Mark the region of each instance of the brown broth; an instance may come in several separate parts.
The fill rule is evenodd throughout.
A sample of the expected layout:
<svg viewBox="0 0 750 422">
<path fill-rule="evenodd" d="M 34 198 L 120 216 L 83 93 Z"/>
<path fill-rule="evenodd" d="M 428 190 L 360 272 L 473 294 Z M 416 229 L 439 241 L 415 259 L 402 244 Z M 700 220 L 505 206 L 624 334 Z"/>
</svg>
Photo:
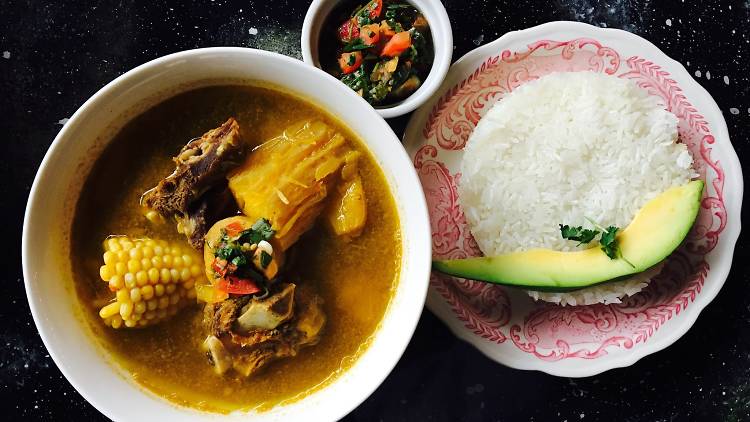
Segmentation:
<svg viewBox="0 0 750 422">
<path fill-rule="evenodd" d="M 201 88 L 180 94 L 159 104 L 135 118 L 118 133 L 95 164 L 83 188 L 73 223 L 71 258 L 78 295 L 94 333 L 109 355 L 141 384 L 153 392 L 177 404 L 218 412 L 252 408 L 266 409 L 282 402 L 297 399 L 324 385 L 348 368 L 366 346 L 381 321 L 396 285 L 401 259 L 401 239 L 396 207 L 382 172 L 365 146 L 335 119 L 305 101 L 274 89 L 255 86 L 232 85 Z M 139 206 L 140 195 L 173 169 L 171 158 L 187 141 L 224 122 L 229 115 L 237 118 L 245 141 L 255 145 L 278 134 L 290 123 L 309 118 L 322 119 L 344 133 L 354 147 L 364 153 L 360 165 L 367 198 L 368 222 L 363 234 L 349 244 L 316 227 L 298 243 L 298 282 L 312 285 L 325 300 L 324 307 L 328 320 L 322 340 L 315 346 L 303 349 L 296 357 L 276 361 L 251 378 L 216 375 L 199 347 L 205 335 L 200 323 L 202 313 L 199 304 L 185 309 L 170 320 L 150 328 L 115 330 L 104 326 L 98 315 L 98 308 L 111 294 L 98 276 L 98 269 L 102 262 L 102 241 L 112 233 L 185 242 L 176 232 L 173 224 L 153 225 L 145 219 Z"/>
</svg>

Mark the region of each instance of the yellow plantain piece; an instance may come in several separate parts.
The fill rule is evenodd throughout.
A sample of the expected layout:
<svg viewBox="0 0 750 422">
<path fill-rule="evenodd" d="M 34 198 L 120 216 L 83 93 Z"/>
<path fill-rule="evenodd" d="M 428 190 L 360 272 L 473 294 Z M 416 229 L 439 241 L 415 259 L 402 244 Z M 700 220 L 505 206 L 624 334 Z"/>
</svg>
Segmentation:
<svg viewBox="0 0 750 422">
<path fill-rule="evenodd" d="M 360 235 L 366 222 L 367 210 L 364 189 L 361 177 L 358 170 L 358 164 L 359 152 L 352 151 L 345 157 L 345 164 L 341 172 L 341 181 L 331 196 L 330 203 L 324 212 L 324 216 L 329 228 L 334 234 L 351 239 Z"/>
<path fill-rule="evenodd" d="M 229 187 L 243 213 L 253 221 L 262 218 L 268 219 L 276 233 L 276 238 L 284 251 L 312 226 L 327 204 L 326 198 L 334 191 L 341 178 L 341 171 L 351 150 L 344 137 L 322 121 L 312 120 L 298 123 L 289 127 L 280 135 L 257 147 L 248 157 L 242 165 L 229 174 Z"/>
</svg>

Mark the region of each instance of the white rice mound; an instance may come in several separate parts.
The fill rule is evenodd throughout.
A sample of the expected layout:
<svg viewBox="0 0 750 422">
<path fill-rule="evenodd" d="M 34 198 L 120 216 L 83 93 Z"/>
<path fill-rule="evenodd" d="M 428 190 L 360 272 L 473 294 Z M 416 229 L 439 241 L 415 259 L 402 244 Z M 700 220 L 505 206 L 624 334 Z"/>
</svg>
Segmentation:
<svg viewBox="0 0 750 422">
<path fill-rule="evenodd" d="M 685 145 L 678 142 L 677 120 L 658 100 L 628 80 L 589 72 L 554 73 L 524 84 L 495 104 L 480 121 L 468 141 L 461 164 L 459 200 L 475 239 L 485 255 L 494 255 L 536 248 L 545 248 L 567 251 L 575 250 L 577 242 L 562 239 L 558 224 L 591 227 L 586 216 L 604 226 L 614 225 L 624 229 L 644 203 L 671 187 L 685 184 L 696 175 L 692 167 L 692 158 Z M 658 267 L 624 280 L 565 293 L 527 292 L 535 299 L 566 305 L 583 305 L 597 303 L 619 303 L 621 298 L 635 294 L 644 288 L 659 271 Z M 588 247 L 599 247 L 594 241 Z"/>
</svg>

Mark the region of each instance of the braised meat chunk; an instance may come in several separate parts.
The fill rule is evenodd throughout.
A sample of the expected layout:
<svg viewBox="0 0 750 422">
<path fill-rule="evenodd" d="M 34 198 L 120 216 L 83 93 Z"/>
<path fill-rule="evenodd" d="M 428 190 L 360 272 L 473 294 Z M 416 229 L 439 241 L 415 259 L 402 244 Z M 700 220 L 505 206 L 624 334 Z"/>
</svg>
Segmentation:
<svg viewBox="0 0 750 422">
<path fill-rule="evenodd" d="M 145 207 L 156 211 L 166 218 L 174 218 L 180 223 L 178 230 L 186 235 L 192 247 L 199 250 L 203 247 L 202 238 L 209 226 L 223 216 L 229 215 L 237 209 L 234 199 L 226 187 L 226 173 L 241 163 L 244 156 L 244 149 L 237 121 L 231 117 L 220 126 L 205 133 L 202 137 L 194 139 L 187 143 L 173 159 L 176 167 L 173 173 L 160 181 L 155 187 L 145 192 L 141 199 L 141 204 Z"/>
<path fill-rule="evenodd" d="M 295 356 L 302 347 L 313 345 L 319 341 L 325 318 L 322 308 L 322 299 L 315 294 L 299 289 L 293 283 L 278 283 L 272 287 L 272 292 L 262 298 L 245 296 L 207 304 L 204 309 L 204 326 L 209 334 L 203 345 L 210 362 L 218 373 L 223 373 L 232 368 L 238 373 L 246 377 L 252 375 L 268 363 L 284 357 Z"/>
</svg>

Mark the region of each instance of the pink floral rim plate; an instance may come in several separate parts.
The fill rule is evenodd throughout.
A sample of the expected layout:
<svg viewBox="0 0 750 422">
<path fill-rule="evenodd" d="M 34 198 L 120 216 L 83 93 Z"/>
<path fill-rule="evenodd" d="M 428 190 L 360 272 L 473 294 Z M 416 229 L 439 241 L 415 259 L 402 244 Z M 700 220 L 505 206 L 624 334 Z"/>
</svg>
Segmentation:
<svg viewBox="0 0 750 422">
<path fill-rule="evenodd" d="M 739 161 L 729 139 L 726 124 L 715 102 L 684 68 L 646 40 L 627 32 L 570 22 L 555 22 L 508 34 L 465 55 L 452 66 L 445 81 L 433 98 L 413 115 L 405 133 L 405 145 L 421 179 L 429 207 L 434 257 L 463 257 L 480 255 L 458 204 L 457 184 L 463 148 L 478 120 L 495 102 L 523 83 L 554 71 L 592 71 L 632 80 L 657 98 L 679 118 L 679 134 L 692 153 L 697 170 L 707 185 L 697 223 L 683 246 L 669 258 L 663 272 L 643 291 L 616 304 L 569 307 L 534 302 L 522 291 L 432 273 L 426 305 L 458 335 L 492 359 L 514 368 L 540 370 L 554 375 L 574 377 L 589 376 L 617 367 L 624 367 L 673 343 L 690 328 L 703 308 L 716 296 L 727 277 L 739 231 L 743 183 Z"/>
</svg>

